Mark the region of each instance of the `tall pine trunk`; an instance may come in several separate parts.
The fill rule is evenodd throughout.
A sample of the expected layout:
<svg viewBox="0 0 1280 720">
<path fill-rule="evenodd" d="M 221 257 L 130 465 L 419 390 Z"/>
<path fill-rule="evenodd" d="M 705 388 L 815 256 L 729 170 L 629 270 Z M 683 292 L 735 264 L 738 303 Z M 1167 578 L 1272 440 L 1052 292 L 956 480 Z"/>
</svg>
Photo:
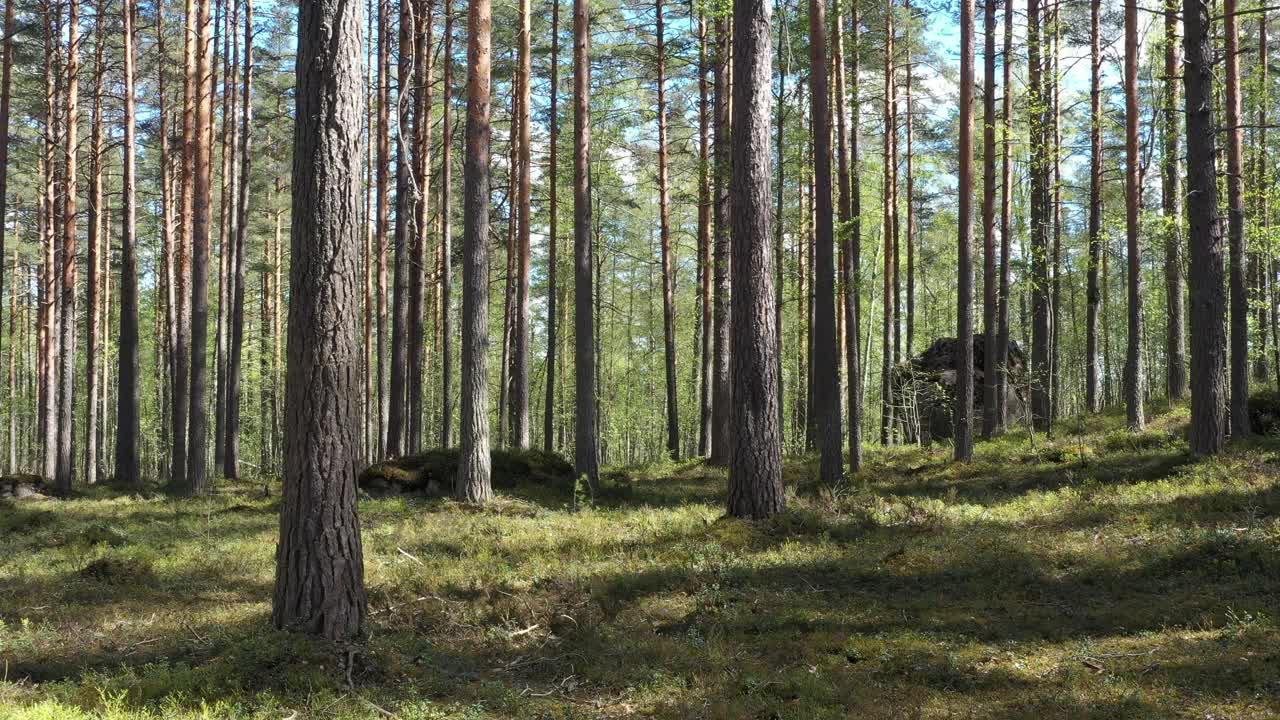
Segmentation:
<svg viewBox="0 0 1280 720">
<path fill-rule="evenodd" d="M 664 342 L 665 355 L 666 389 L 667 451 L 672 460 L 680 459 L 677 390 L 674 275 L 675 263 L 670 230 L 668 175 L 666 72 L 665 31 L 662 0 L 656 0 L 657 62 L 658 157 L 659 215 L 661 246 Z"/>
<path fill-rule="evenodd" d="M 593 213 L 590 182 L 591 160 L 590 73 L 590 15 L 589 0 L 574 0 L 574 158 L 575 358 L 576 416 L 575 451 L 575 473 L 594 488 L 598 480 L 600 453 L 597 418 L 598 411 L 596 393 L 597 372 L 595 339 L 596 323 L 592 305 L 595 292 L 593 278 Z"/>
<path fill-rule="evenodd" d="M 70 492 L 75 472 L 74 459 L 76 340 L 77 321 L 76 302 L 78 237 L 77 232 L 78 159 L 79 31 L 79 0 L 69 0 L 68 7 L 64 99 L 63 194 L 61 205 L 62 220 L 61 225 L 62 237 L 60 262 L 59 341 L 58 366 L 57 460 L 55 477 L 57 490 L 63 494 Z"/>
<path fill-rule="evenodd" d="M 1246 254 L 1244 205 L 1243 136 L 1241 126 L 1241 102 L 1237 0 L 1224 0 L 1224 20 L 1226 73 L 1224 101 L 1226 105 L 1227 175 L 1230 308 L 1230 395 L 1229 430 L 1233 438 L 1247 437 L 1251 432 L 1248 410 L 1249 376 L 1250 371 L 1248 330 L 1249 296 L 1246 281 Z"/>
<path fill-rule="evenodd" d="M 549 135 L 548 212 L 547 317 L 546 375 L 543 426 L 543 448 L 545 452 L 552 452 L 555 446 L 555 432 L 558 344 L 558 265 L 559 261 L 558 186 L 559 125 L 558 110 L 559 88 L 559 0 L 551 0 L 552 10 L 551 33 Z"/>
<path fill-rule="evenodd" d="M 954 446 L 955 460 L 962 461 L 972 460 L 973 448 L 972 420 L 974 387 L 973 316 L 972 202 L 974 165 L 973 156 L 974 15 L 974 0 L 961 0 L 960 11 L 961 54 L 959 107 L 960 123 L 959 132 L 958 273 L 957 324 L 958 334 L 956 360 L 956 396 Z"/>
<path fill-rule="evenodd" d="M 487 250 L 489 229 L 489 195 L 492 9 L 490 0 L 472 0 L 469 5 L 466 152 L 464 175 L 464 204 L 462 342 L 461 435 L 460 463 L 455 489 L 460 500 L 482 504 L 492 497 L 489 445 L 489 408 L 487 358 L 489 347 L 488 307 L 489 301 L 489 263 Z"/>
<path fill-rule="evenodd" d="M 363 4 L 321 0 L 301 4 L 298 15 L 297 116 L 294 133 L 293 212 L 291 254 L 288 369 L 285 383 L 287 442 L 272 618 L 275 627 L 302 631 L 336 642 L 352 641 L 360 634 L 368 613 L 354 471 L 359 455 L 360 352 L 357 341 L 360 191 L 359 178 L 364 154 L 359 129 L 362 70 Z"/>
<path fill-rule="evenodd" d="M 1099 274 L 1103 251 L 1102 224 L 1103 202 L 1103 155 L 1101 87 L 1101 70 L 1102 64 L 1100 22 L 1101 9 L 1097 3 L 1090 7 L 1090 60 L 1091 70 L 1090 93 L 1090 170 L 1088 238 L 1086 349 L 1086 405 L 1089 412 L 1098 413 L 1102 408 L 1102 360 L 1099 353 L 1098 338 L 1100 327 L 1101 294 Z"/>
<path fill-rule="evenodd" d="M 1128 340 L 1126 362 L 1125 389 L 1128 425 L 1134 430 L 1144 430 L 1142 346 L 1143 337 L 1142 316 L 1140 221 L 1139 210 L 1139 117 L 1137 83 L 1138 61 L 1137 0 L 1125 0 L 1125 71 L 1124 75 L 1126 114 L 1126 232 L 1128 255 Z"/>
<path fill-rule="evenodd" d="M 771 86 L 771 3 L 742 1 L 734 6 L 733 73 L 735 81 L 733 104 L 733 166 L 743 171 L 732 178 L 733 230 L 732 269 L 734 292 L 732 329 L 733 429 L 728 507 L 731 516 L 763 518 L 785 510 L 782 477 L 781 428 L 778 424 L 776 337 L 769 201 L 771 178 L 770 120 Z M 833 392 L 834 448 L 838 470 L 840 449 L 838 392 Z M 830 188 L 828 184 L 828 241 L 830 237 Z M 825 35 L 825 14 L 810 23 L 819 23 Z M 823 9 L 822 0 L 811 0 L 811 8 Z M 838 356 L 833 352 L 828 360 L 834 370 Z M 825 60 L 813 67 L 825 69 Z"/>
<path fill-rule="evenodd" d="M 211 89 L 212 45 L 209 36 L 209 0 L 197 0 L 198 45 L 196 54 L 195 101 L 193 124 L 193 183 L 191 244 L 191 348 L 190 405 L 186 488 L 192 494 L 205 494 L 208 490 L 206 383 L 207 379 L 207 349 L 210 234 L 211 137 L 212 95 Z"/>
<path fill-rule="evenodd" d="M 252 126 L 253 0 L 244 0 L 244 49 L 240 106 L 239 159 L 235 224 L 232 307 L 230 315 L 230 346 L 227 366 L 225 462 L 223 472 L 226 477 L 235 478 L 239 476 L 240 452 L 240 407 L 242 379 L 242 359 L 244 339 L 245 280 L 246 270 L 245 256 L 247 251 L 249 203 L 249 185 L 251 174 L 251 148 L 250 131 Z"/>
<path fill-rule="evenodd" d="M 995 350 L 997 330 L 997 295 L 995 230 L 996 164 L 995 130 L 997 121 L 995 111 L 996 83 L 996 45 L 995 41 L 996 23 L 995 0 L 984 0 L 984 82 L 983 105 L 983 191 L 981 213 L 983 237 L 983 328 L 984 340 L 982 433 L 984 438 L 991 438 L 995 431 L 997 419 L 997 354 Z"/>
<path fill-rule="evenodd" d="M 1184 276 L 1182 198 L 1179 163 L 1181 113 L 1178 104 L 1178 76 L 1181 70 L 1178 46 L 1178 31 L 1179 15 L 1178 0 L 1166 0 L 1164 11 L 1164 107 L 1162 113 L 1162 205 L 1164 220 L 1166 303 L 1166 389 L 1170 399 L 1181 400 L 1187 395 L 1185 281 Z"/>
</svg>

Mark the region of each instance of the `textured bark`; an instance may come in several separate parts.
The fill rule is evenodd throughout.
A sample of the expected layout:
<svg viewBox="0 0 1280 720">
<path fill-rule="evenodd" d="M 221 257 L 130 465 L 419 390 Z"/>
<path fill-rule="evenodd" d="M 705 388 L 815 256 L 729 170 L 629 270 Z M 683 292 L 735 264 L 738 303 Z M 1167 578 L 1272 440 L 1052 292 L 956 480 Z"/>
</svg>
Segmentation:
<svg viewBox="0 0 1280 720">
<path fill-rule="evenodd" d="M 191 350 L 190 403 L 186 490 L 192 494 L 205 494 L 208 490 L 207 435 L 207 408 L 206 404 L 208 303 L 210 237 L 211 133 L 212 100 L 211 85 L 212 47 L 209 36 L 209 0 L 197 0 L 197 26 L 199 30 L 196 58 L 196 70 L 192 173 L 194 177 L 192 205 L 191 256 Z"/>
<path fill-rule="evenodd" d="M 1049 297 L 1050 281 L 1048 266 L 1049 198 L 1048 177 L 1047 99 L 1044 92 L 1042 57 L 1043 33 L 1040 0 L 1027 0 L 1028 87 L 1027 87 L 1031 150 L 1030 168 L 1031 302 L 1032 307 L 1031 378 L 1031 411 L 1034 430 L 1049 431 L 1052 426 L 1050 385 L 1051 371 L 1051 335 Z"/>
<path fill-rule="evenodd" d="M 784 214 L 786 153 L 786 140 L 785 133 L 787 103 L 786 99 L 788 79 L 791 75 L 790 56 L 786 53 L 787 47 L 783 33 L 787 24 L 785 3 L 779 3 L 781 16 L 776 61 L 779 74 L 779 99 L 777 104 L 776 155 L 778 162 L 775 183 L 775 213 L 773 218 L 775 238 L 774 261 L 775 281 L 775 332 L 776 336 L 775 355 L 777 378 L 776 390 L 778 407 L 778 426 L 782 441 L 785 446 L 784 379 L 783 361 L 784 355 L 783 310 L 784 306 L 785 270 L 785 242 L 786 236 Z M 847 301 L 849 297 L 847 287 L 841 297 Z M 837 34 L 837 48 L 841 45 Z M 837 49 L 837 57 L 841 54 Z"/>
<path fill-rule="evenodd" d="M 700 346 L 701 380 L 699 399 L 699 456 L 708 457 L 711 452 L 713 409 L 714 358 L 713 353 L 713 280 L 712 275 L 713 251 L 712 228 L 713 200 L 711 196 L 711 125 L 709 114 L 707 24 L 705 14 L 699 13 L 697 26 L 699 45 L 698 75 L 699 99 L 698 108 L 699 144 L 698 197 L 698 243 L 700 278 L 701 341 Z"/>
<path fill-rule="evenodd" d="M 238 148 L 236 116 L 238 104 L 238 92 L 235 87 L 240 47 L 237 31 L 240 6 L 239 0 L 217 0 L 214 25 L 221 34 L 222 49 L 221 151 L 219 220 L 218 225 L 218 298 L 216 319 L 214 445 L 214 466 L 225 474 L 228 376 L 230 347 L 230 316 L 235 291 L 234 282 L 236 219 Z M 211 81 L 211 89 L 216 92 L 218 84 L 215 76 Z M 218 44 L 215 35 L 214 48 Z"/>
<path fill-rule="evenodd" d="M 680 459 L 677 388 L 675 318 L 676 312 L 674 290 L 675 283 L 674 268 L 675 263 L 670 230 L 667 135 L 666 62 L 665 32 L 662 0 L 655 0 L 657 43 L 657 94 L 659 166 L 658 170 L 660 235 L 661 243 L 664 343 L 665 355 L 666 389 L 667 451 L 672 460 Z"/>
<path fill-rule="evenodd" d="M 227 365 L 225 458 L 223 472 L 227 478 L 237 478 L 240 459 L 240 433 L 242 366 L 244 335 L 245 281 L 248 232 L 249 190 L 252 163 L 250 130 L 252 126 L 253 0 L 244 0 L 244 52 L 241 89 L 239 144 L 239 176 L 235 206 L 236 215 L 232 275 L 233 279 L 232 306 L 229 321 L 229 357 Z"/>
<path fill-rule="evenodd" d="M 192 344 L 192 287 L 194 188 L 195 120 L 198 89 L 197 82 L 198 27 L 195 0 L 185 0 L 184 65 L 184 90 L 181 141 L 178 226 L 174 283 L 176 310 L 172 404 L 173 411 L 171 430 L 173 441 L 171 460 L 170 483 L 177 490 L 188 489 L 188 426 L 191 408 L 190 383 Z"/>
<path fill-rule="evenodd" d="M 558 265 L 559 261 L 558 188 L 559 123 L 558 112 L 559 86 L 559 0 L 551 0 L 551 36 L 549 134 L 548 204 L 547 327 L 546 371 L 543 429 L 543 448 L 545 452 L 552 452 L 555 446 L 556 390 L 558 383 L 557 365 L 558 355 Z"/>
<path fill-rule="evenodd" d="M 461 457 L 455 491 L 460 500 L 482 504 L 492 498 L 489 441 L 489 410 L 487 357 L 489 346 L 488 310 L 489 290 L 487 241 L 489 230 L 489 191 L 491 82 L 490 78 L 492 13 L 491 0 L 473 0 L 469 5 L 468 30 L 468 65 L 466 147 L 464 178 L 463 298 L 462 319 Z"/>
<path fill-rule="evenodd" d="M 134 0 L 124 0 L 122 12 L 124 20 L 124 164 L 122 232 L 120 236 L 120 330 L 119 387 L 116 391 L 115 418 L 115 482 L 127 487 L 139 487 L 142 483 L 140 449 L 142 390 L 140 386 L 140 361 L 138 357 L 138 273 L 136 211 L 134 196 L 134 168 L 137 151 L 137 131 L 134 113 L 133 36 Z"/>
<path fill-rule="evenodd" d="M 1103 249 L 1102 226 L 1103 200 L 1103 151 L 1102 128 L 1100 7 L 1094 3 L 1090 15 L 1090 58 L 1091 70 L 1090 93 L 1090 168 L 1088 242 L 1086 344 L 1086 407 L 1090 413 L 1099 413 L 1102 408 L 1102 368 L 1098 345 L 1101 302 L 1099 273 Z M 1166 175 L 1166 189 L 1169 182 Z"/>
<path fill-rule="evenodd" d="M 777 392 L 776 331 L 773 260 L 770 245 L 771 220 L 769 202 L 771 175 L 770 124 L 771 84 L 771 3 L 766 0 L 745 0 L 734 5 L 733 72 L 735 80 L 733 104 L 733 165 L 736 169 L 731 186 L 734 207 L 732 265 L 734 293 L 732 304 L 733 447 L 730 460 L 728 512 L 737 517 L 764 518 L 785 510 L 782 480 L 781 440 Z M 835 447 L 837 467 L 839 462 L 839 388 L 832 394 L 836 424 Z M 830 257 L 830 189 L 828 185 L 828 253 Z M 822 0 L 811 0 L 811 6 L 822 10 Z M 838 357 L 833 352 L 829 360 L 833 367 Z M 825 35 L 825 17 L 820 17 L 821 27 Z"/>
<path fill-rule="evenodd" d="M 388 191 L 390 184 L 390 64 L 391 28 L 389 16 L 390 0 L 378 0 L 377 31 L 378 35 L 377 114 L 375 213 L 377 269 L 376 274 L 377 338 L 376 359 L 378 391 L 378 446 L 376 456 L 387 456 L 386 441 L 389 429 L 390 395 L 390 342 L 388 280 L 388 266 L 389 214 Z"/>
<path fill-rule="evenodd" d="M 995 108 L 996 86 L 996 21 L 995 0 L 984 0 L 984 82 L 983 105 L 983 189 L 981 215 L 983 238 L 983 331 L 987 348 L 995 349 L 997 331 L 997 295 L 995 229 L 996 165 L 995 129 L 997 121 Z M 996 352 L 984 352 L 982 433 L 984 438 L 990 439 L 995 432 L 997 419 Z"/>
<path fill-rule="evenodd" d="M 1224 0 L 1224 20 L 1226 75 L 1224 94 L 1227 149 L 1227 203 L 1230 303 L 1230 383 L 1229 430 L 1233 438 L 1247 437 L 1251 433 L 1248 409 L 1249 379 L 1250 370 L 1248 332 L 1249 298 L 1246 282 L 1246 256 L 1244 203 L 1243 136 L 1241 126 L 1241 102 L 1237 0 Z"/>
<path fill-rule="evenodd" d="M 589 0 L 574 0 L 574 172 L 575 342 L 576 429 L 575 436 L 575 470 L 577 477 L 585 477 L 592 488 L 597 485 L 600 459 L 596 389 L 597 372 L 595 339 L 596 329 L 592 306 L 594 294 L 593 271 L 593 209 L 591 203 L 590 172 L 591 159 L 590 92 L 590 15 Z"/>
<path fill-rule="evenodd" d="M 729 224 L 731 220 L 729 186 L 732 173 L 730 100 L 731 90 L 729 27 L 724 18 L 715 20 L 714 120 L 713 243 L 712 274 L 713 278 L 712 407 L 710 461 L 717 465 L 728 465 L 732 440 L 730 427 L 732 408 L 730 353 L 731 335 L 731 281 Z"/>
<path fill-rule="evenodd" d="M 827 483 L 838 482 L 842 476 L 842 441 L 839 382 L 839 350 L 835 321 L 835 285 L 831 150 L 831 135 L 828 100 L 827 18 L 825 0 L 809 0 L 811 90 L 810 97 L 815 139 L 815 193 L 814 356 L 815 407 L 820 435 L 820 478 Z M 735 235 L 747 232 L 747 226 L 735 225 Z M 759 201 L 744 191 L 739 200 Z M 735 212 L 746 212 L 740 203 L 734 203 Z M 751 315 L 746 317 L 757 324 L 761 319 Z M 754 88 L 746 88 L 739 93 L 754 93 Z M 763 279 L 757 275 L 755 283 L 760 284 Z M 759 68 L 745 68 L 759 73 Z M 734 155 L 746 152 L 739 148 Z"/>
<path fill-rule="evenodd" d="M 1185 61 L 1183 71 L 1187 125 L 1187 210 L 1189 229 L 1190 263 L 1197 271 L 1189 274 L 1191 357 L 1191 395 L 1190 450 L 1195 455 L 1215 454 L 1223 450 L 1226 434 L 1226 412 L 1227 392 L 1225 382 L 1227 355 L 1225 326 L 1226 308 L 1224 268 L 1224 246 L 1219 218 L 1213 133 L 1214 106 L 1212 52 L 1210 42 L 1211 5 L 1205 0 L 1183 0 Z"/>
<path fill-rule="evenodd" d="M 900 315 L 905 310 L 905 353 L 899 349 L 903 323 L 895 315 L 895 362 L 911 357 L 914 338 L 915 320 L 915 281 L 916 203 L 913 142 L 914 116 L 912 83 L 914 68 L 912 56 L 913 47 L 911 33 L 913 16 L 911 0 L 904 0 L 904 11 L 908 20 L 904 27 L 904 49 L 907 56 L 904 67 L 905 141 L 905 204 L 906 224 L 905 232 L 906 252 L 906 287 L 902 303 L 894 306 Z M 895 281 L 901 281 L 902 275 L 897 269 L 900 253 L 897 221 L 895 220 L 894 234 L 895 252 Z M 898 157 L 895 137 L 895 151 L 893 157 L 896 166 Z M 904 416 L 899 419 L 899 425 L 905 425 L 908 419 Z M 895 283 L 895 297 L 899 294 Z M 896 118 L 897 109 L 895 105 L 894 112 Z"/>
<path fill-rule="evenodd" d="M 57 476 L 58 448 L 56 428 L 58 420 L 58 365 L 60 334 L 58 330 L 60 318 L 60 295 L 57 282 L 58 228 L 58 171 L 56 167 L 57 139 L 60 133 L 58 118 L 58 89 L 61 83 L 55 68 L 59 53 L 55 43 L 60 34 L 60 20 L 56 19 L 54 10 L 46 5 L 44 21 L 45 96 L 43 124 L 44 144 L 41 160 L 44 181 L 39 216 L 44 223 L 39 233 L 44 248 L 40 289 L 41 336 L 40 341 L 40 412 L 39 435 L 43 452 L 42 475 L 49 480 Z"/>
<path fill-rule="evenodd" d="M 1165 248 L 1164 267 L 1166 286 L 1166 389 L 1170 399 L 1183 399 L 1187 395 L 1185 282 L 1184 275 L 1182 199 L 1179 162 L 1181 113 L 1178 104 L 1178 76 L 1181 70 L 1178 44 L 1179 0 L 1166 0 L 1164 11 L 1164 106 L 1162 114 L 1162 207 L 1164 215 L 1164 234 Z"/>
<path fill-rule="evenodd" d="M 1143 408 L 1143 393 L 1144 385 L 1142 361 L 1143 328 L 1142 323 L 1141 260 L 1139 202 L 1140 185 L 1139 172 L 1139 118 L 1137 83 L 1138 61 L 1137 0 L 1125 0 L 1125 76 L 1126 128 L 1126 231 L 1128 255 L 1128 337 L 1125 382 L 1125 391 L 1128 423 L 1131 429 L 1141 430 L 1146 426 Z"/>
<path fill-rule="evenodd" d="M 961 0 L 960 11 L 961 60 L 959 102 L 960 125 L 959 129 L 958 278 L 957 320 L 958 350 L 956 357 L 956 392 L 954 454 L 956 461 L 967 461 L 972 458 L 973 448 L 972 422 L 974 385 L 973 328 L 973 279 L 972 238 L 973 148 L 974 22 L 974 0 Z"/>
<path fill-rule="evenodd" d="M 79 0 L 68 0 L 67 45 L 63 110 L 64 114 L 63 182 L 60 268 L 59 334 L 58 371 L 57 456 L 55 482 L 58 492 L 65 494 L 70 492 L 75 473 L 73 448 L 74 436 L 76 328 L 77 247 L 78 132 L 79 56 Z"/>
<path fill-rule="evenodd" d="M 518 115 L 519 140 L 517 162 L 519 171 L 517 187 L 517 274 L 511 372 L 512 377 L 511 400 L 511 433 L 513 447 L 528 449 L 530 442 L 529 414 L 530 318 L 531 251 L 530 235 L 531 217 L 531 52 L 530 25 L 531 19 L 530 0 L 521 0 L 521 21 L 519 37 L 519 75 L 520 111 Z"/>
<path fill-rule="evenodd" d="M 358 431 L 361 353 L 358 344 L 360 216 L 360 167 L 364 164 L 359 101 L 363 79 L 363 4 L 318 0 L 300 4 L 297 70 L 297 118 L 295 122 L 288 357 L 286 386 L 286 439 L 283 494 L 272 619 L 276 627 L 297 630 L 338 642 L 355 640 L 367 615 L 354 469 L 359 457 Z"/>
</svg>

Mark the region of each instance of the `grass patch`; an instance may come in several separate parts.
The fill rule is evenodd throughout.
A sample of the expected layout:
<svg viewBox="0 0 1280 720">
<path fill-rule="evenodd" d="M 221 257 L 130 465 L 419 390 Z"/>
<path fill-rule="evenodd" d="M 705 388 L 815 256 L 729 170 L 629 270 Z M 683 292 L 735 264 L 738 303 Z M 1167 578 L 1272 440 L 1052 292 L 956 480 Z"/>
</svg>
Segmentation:
<svg viewBox="0 0 1280 720">
<path fill-rule="evenodd" d="M 607 474 L 590 507 L 573 508 L 573 489 L 520 482 L 480 511 L 444 499 L 400 496 L 361 501 L 372 630 L 349 668 L 342 650 L 269 629 L 278 505 L 255 484 L 220 484 L 215 495 L 194 500 L 120 494 L 98 487 L 73 500 L 28 500 L 0 506 L 0 718 L 409 718 L 955 718 L 1272 718 L 1280 712 L 1280 442 L 1267 437 L 1234 446 L 1222 458 L 1192 463 L 1182 440 L 1185 408 L 1174 407 L 1141 436 L 1124 433 L 1120 416 L 1083 419 L 1055 440 L 1018 433 L 979 446 L 974 463 L 954 465 L 948 448 L 867 448 L 867 469 L 835 488 L 817 483 L 812 458 L 792 459 L 785 470 L 792 511 L 764 523 L 723 518 L 724 471 L 695 462 L 616 469 Z"/>
</svg>

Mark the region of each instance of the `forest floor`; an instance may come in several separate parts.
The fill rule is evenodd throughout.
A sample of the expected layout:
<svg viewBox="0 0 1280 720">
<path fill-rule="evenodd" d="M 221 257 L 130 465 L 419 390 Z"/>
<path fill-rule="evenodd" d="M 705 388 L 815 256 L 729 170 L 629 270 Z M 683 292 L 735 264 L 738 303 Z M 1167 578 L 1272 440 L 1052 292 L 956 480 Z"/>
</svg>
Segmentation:
<svg viewBox="0 0 1280 720">
<path fill-rule="evenodd" d="M 261 483 L 222 484 L 214 496 L 195 500 L 121 495 L 102 487 L 70 501 L 23 501 L 0 507 L 0 712 L 5 719 L 146 718 L 725 718 L 1280 718 L 1280 439 L 1235 444 L 1221 459 L 1191 462 L 1182 439 L 1186 409 L 1161 413 L 1143 435 L 1123 432 L 1121 415 L 1063 422 L 1054 441 L 1018 433 L 979 447 L 973 464 L 953 465 L 947 448 L 868 450 L 867 470 L 838 488 L 817 484 L 812 463 L 797 460 L 786 467 L 792 510 L 775 520 L 755 524 L 723 518 L 724 474 L 695 462 L 612 472 L 593 508 L 572 511 L 570 498 L 530 486 L 479 510 L 444 501 L 401 497 L 361 501 L 371 632 L 347 668 L 348 653 L 269 628 L 279 492 L 265 498 Z"/>
</svg>

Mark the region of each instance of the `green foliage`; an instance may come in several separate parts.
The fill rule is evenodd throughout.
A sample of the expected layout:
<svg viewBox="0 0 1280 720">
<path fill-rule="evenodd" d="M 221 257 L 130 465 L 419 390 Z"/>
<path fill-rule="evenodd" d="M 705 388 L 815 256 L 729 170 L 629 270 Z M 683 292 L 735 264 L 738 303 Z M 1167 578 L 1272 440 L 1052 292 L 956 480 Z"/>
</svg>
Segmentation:
<svg viewBox="0 0 1280 720">
<path fill-rule="evenodd" d="M 1280 476 L 1273 467 L 1280 445 L 1268 437 L 1235 447 L 1219 459 L 1191 462 L 1179 438 L 1186 408 L 1176 407 L 1152 421 L 1153 432 L 1121 442 L 1122 415 L 1080 419 L 1080 436 L 1052 440 L 1017 432 L 978 447 L 974 463 L 956 465 L 945 448 L 867 448 L 867 469 L 846 488 L 822 487 L 806 458 L 786 465 L 791 512 L 758 524 L 723 517 L 724 471 L 698 462 L 645 464 L 609 471 L 592 505 L 548 494 L 536 483 L 519 483 L 487 508 L 402 496 L 361 502 L 371 631 L 350 665 L 345 651 L 268 627 L 278 506 L 246 482 L 211 497 L 186 500 L 118 496 L 105 488 L 70 501 L 21 500 L 0 515 L 0 651 L 8 670 L 0 685 L 0 718 L 7 720 L 201 718 L 470 718 L 874 718 L 972 716 L 1059 718 L 1273 717 L 1280 712 L 1275 598 L 1280 591 Z M 75 541 L 98 527 L 115 528 L 128 540 L 120 545 Z"/>
</svg>

